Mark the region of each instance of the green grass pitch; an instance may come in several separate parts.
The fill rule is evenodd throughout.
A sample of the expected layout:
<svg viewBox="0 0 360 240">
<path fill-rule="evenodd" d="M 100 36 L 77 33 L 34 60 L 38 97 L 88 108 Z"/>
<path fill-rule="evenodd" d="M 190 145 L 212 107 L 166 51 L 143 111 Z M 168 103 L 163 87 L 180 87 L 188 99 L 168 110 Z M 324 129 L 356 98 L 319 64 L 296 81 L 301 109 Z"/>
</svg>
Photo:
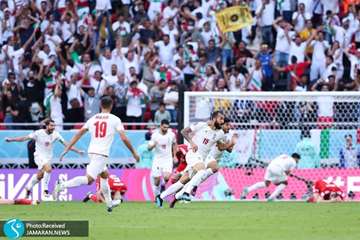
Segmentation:
<svg viewBox="0 0 360 240">
<path fill-rule="evenodd" d="M 343 240 L 360 239 L 360 208 L 359 203 L 319 204 L 310 204 L 299 202 L 275 202 L 271 203 L 257 202 L 194 202 L 190 204 L 177 204 L 176 209 L 170 209 L 166 206 L 162 209 L 158 209 L 151 203 L 123 203 L 110 214 L 107 213 L 103 204 L 84 203 L 74 202 L 60 203 L 52 202 L 50 203 L 43 203 L 38 206 L 18 206 L 4 205 L 0 206 L 0 219 L 4 220 L 15 217 L 24 220 L 89 220 L 90 234 L 88 239 L 105 240 L 204 240 L 210 239 L 223 240 L 257 239 L 276 240 L 330 240 L 339 239 Z"/>
</svg>

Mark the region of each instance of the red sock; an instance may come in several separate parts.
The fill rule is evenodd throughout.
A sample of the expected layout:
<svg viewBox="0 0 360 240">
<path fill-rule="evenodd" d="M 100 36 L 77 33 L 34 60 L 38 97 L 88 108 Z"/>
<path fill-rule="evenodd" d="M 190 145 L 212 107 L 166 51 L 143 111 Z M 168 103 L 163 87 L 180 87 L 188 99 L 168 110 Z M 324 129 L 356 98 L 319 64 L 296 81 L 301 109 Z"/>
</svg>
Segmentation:
<svg viewBox="0 0 360 240">
<path fill-rule="evenodd" d="M 15 199 L 14 201 L 16 205 L 30 205 L 32 204 L 32 200 L 26 199 Z"/>
<path fill-rule="evenodd" d="M 90 198 L 93 202 L 97 203 L 98 202 L 97 195 L 96 194 L 92 194 L 91 196 L 90 194 Z"/>
</svg>

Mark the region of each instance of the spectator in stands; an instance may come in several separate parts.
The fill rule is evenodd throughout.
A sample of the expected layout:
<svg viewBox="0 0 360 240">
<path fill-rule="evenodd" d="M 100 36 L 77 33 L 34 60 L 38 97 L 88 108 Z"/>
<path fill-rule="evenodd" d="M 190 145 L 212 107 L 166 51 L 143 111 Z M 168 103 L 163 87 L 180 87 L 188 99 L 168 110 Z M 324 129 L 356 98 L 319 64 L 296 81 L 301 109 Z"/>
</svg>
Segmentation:
<svg viewBox="0 0 360 240">
<path fill-rule="evenodd" d="M 297 143 L 296 148 L 296 152 L 301 155 L 301 162 L 298 163 L 297 167 L 301 169 L 310 168 L 319 168 L 320 166 L 320 158 L 319 154 L 316 150 L 316 148 L 310 137 L 310 133 L 307 129 L 302 131 L 301 141 Z"/>
<path fill-rule="evenodd" d="M 153 151 L 149 150 L 148 148 L 148 144 L 151 138 L 151 133 L 149 132 L 148 131 L 145 135 L 145 142 L 140 145 L 137 149 L 137 151 L 140 157 L 140 161 L 137 163 L 136 164 L 136 168 L 151 168 L 153 159 Z"/>
<path fill-rule="evenodd" d="M 168 87 L 167 88 L 164 95 L 164 102 L 166 105 L 166 110 L 170 112 L 171 118 L 171 122 L 176 122 L 177 120 L 177 111 L 179 96 L 178 90 L 176 82 L 172 81 L 173 82 L 170 82 Z"/>
<path fill-rule="evenodd" d="M 171 121 L 171 117 L 170 112 L 166 110 L 166 106 L 165 103 L 160 103 L 159 108 L 159 109 L 155 112 L 154 123 L 158 124 L 162 123 L 160 122 L 165 119 L 169 121 L 169 122 Z"/>
<path fill-rule="evenodd" d="M 355 146 L 354 147 L 353 138 L 351 134 L 346 134 L 344 140 L 345 138 L 345 146 L 340 149 L 339 154 L 339 164 L 341 168 L 359 168 L 360 166 L 360 153 L 359 149 Z"/>
<path fill-rule="evenodd" d="M 58 79 L 58 82 L 55 87 L 54 91 L 45 99 L 46 115 L 48 117 L 49 117 L 55 122 L 56 126 L 56 130 L 59 131 L 63 129 L 64 113 L 63 115 L 62 106 L 62 100 L 61 98 L 62 92 L 60 84 Z"/>
<path fill-rule="evenodd" d="M 143 92 L 138 88 L 138 82 L 135 80 L 130 83 L 129 88 L 127 92 L 126 98 L 127 102 L 126 116 L 128 121 L 131 122 L 141 122 L 142 118 L 142 101 L 146 100 L 145 99 L 145 96 Z"/>
</svg>

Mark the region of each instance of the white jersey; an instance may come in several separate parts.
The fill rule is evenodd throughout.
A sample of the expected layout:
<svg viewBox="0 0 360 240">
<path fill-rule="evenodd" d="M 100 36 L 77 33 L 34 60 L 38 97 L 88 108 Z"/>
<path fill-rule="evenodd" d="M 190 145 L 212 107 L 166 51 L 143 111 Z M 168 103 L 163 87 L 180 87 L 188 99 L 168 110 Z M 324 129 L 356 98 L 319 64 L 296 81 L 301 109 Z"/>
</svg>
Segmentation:
<svg viewBox="0 0 360 240">
<path fill-rule="evenodd" d="M 156 144 L 153 151 L 154 153 L 154 159 L 170 159 L 172 162 L 172 155 L 173 157 L 172 151 L 172 147 L 176 142 L 175 134 L 171 131 L 166 131 L 168 132 L 164 135 L 160 132 L 160 128 L 152 134 L 150 144 L 152 144 L 156 143 Z"/>
<path fill-rule="evenodd" d="M 218 150 L 220 149 L 216 146 L 218 145 L 214 145 L 211 150 L 209 154 L 209 157 L 213 160 L 219 161 L 221 158 L 223 154 L 224 150 Z M 231 141 L 231 140 L 233 133 L 229 133 L 231 132 L 224 134 L 224 137 L 220 141 L 225 143 Z"/>
<path fill-rule="evenodd" d="M 290 156 L 283 154 L 285 155 L 281 155 L 272 160 L 269 165 L 268 168 L 273 168 L 271 167 L 280 168 L 283 172 L 293 170 L 296 166 L 296 161 Z"/>
<path fill-rule="evenodd" d="M 193 135 L 192 140 L 198 147 L 197 153 L 198 152 L 204 160 L 205 159 L 209 153 L 213 145 L 219 141 L 224 138 L 224 133 L 222 129 L 218 130 L 214 130 L 209 127 L 207 122 L 200 122 L 196 124 L 195 124 L 190 127 L 194 136 Z"/>
<path fill-rule="evenodd" d="M 64 142 L 64 140 L 62 136 L 56 131 L 54 131 L 50 134 L 47 133 L 45 129 L 40 129 L 29 134 L 29 137 L 34 140 L 35 140 L 35 151 L 34 156 L 45 160 L 51 160 L 53 156 L 53 146 L 54 142 L 58 140 Z"/>
<path fill-rule="evenodd" d="M 98 154 L 100 155 L 109 156 L 110 149 L 116 133 L 124 130 L 121 120 L 116 116 L 112 114 L 108 113 L 98 113 L 92 117 L 87 121 L 83 127 L 89 130 L 91 137 L 90 143 L 88 149 L 88 153 Z"/>
</svg>

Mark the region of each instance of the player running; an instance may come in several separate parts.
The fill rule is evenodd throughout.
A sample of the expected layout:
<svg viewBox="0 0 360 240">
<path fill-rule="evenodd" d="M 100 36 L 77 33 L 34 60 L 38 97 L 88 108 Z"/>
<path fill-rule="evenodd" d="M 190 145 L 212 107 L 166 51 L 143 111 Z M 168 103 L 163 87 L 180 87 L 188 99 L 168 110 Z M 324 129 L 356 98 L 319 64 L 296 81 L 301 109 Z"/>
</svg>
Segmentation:
<svg viewBox="0 0 360 240">
<path fill-rule="evenodd" d="M 110 175 L 108 179 L 108 183 L 110 188 L 111 194 L 112 204 L 115 205 L 119 205 L 122 201 L 123 203 L 123 198 L 127 190 L 127 186 L 122 182 L 120 178 L 115 175 Z M 100 178 L 99 176 L 96 180 L 96 193 L 89 192 L 85 198 L 84 197 L 83 202 L 87 202 L 91 200 L 96 203 L 101 203 L 105 202 L 105 199 L 103 194 L 100 188 Z"/>
<path fill-rule="evenodd" d="M 205 160 L 206 170 L 206 171 L 201 180 L 201 184 L 203 182 L 212 175 L 216 173 L 219 169 L 218 161 L 220 160 L 225 150 L 231 152 L 233 147 L 236 143 L 238 139 L 238 135 L 235 133 L 230 133 L 231 125 L 231 121 L 229 118 L 225 117 L 224 119 L 224 123 L 222 127 L 222 129 L 225 135 L 224 134 L 224 139 L 222 140 L 226 145 L 227 143 L 227 148 L 225 149 L 220 150 L 217 144 L 213 146 L 210 152 L 206 158 Z M 182 190 L 178 192 L 175 196 L 175 198 L 171 205 L 173 207 L 175 203 L 181 196 L 184 192 L 184 188 L 185 190 L 187 188 L 189 183 L 187 183 L 183 188 Z M 195 195 L 196 191 L 196 187 L 190 192 L 194 195 Z"/>
<path fill-rule="evenodd" d="M 55 130 L 55 125 L 54 121 L 50 119 L 46 119 L 44 122 L 45 128 L 43 129 L 37 130 L 31 133 L 27 136 L 18 137 L 10 138 L 10 137 L 5 139 L 6 142 L 22 142 L 31 140 L 35 140 L 35 150 L 34 157 L 35 162 L 38 167 L 38 173 L 32 177 L 30 181 L 26 187 L 26 198 L 30 198 L 31 191 L 34 186 L 43 179 L 44 183 L 44 199 L 48 199 L 50 197 L 48 189 L 52 168 L 51 165 L 51 160 L 53 156 L 53 146 L 56 141 L 58 141 L 68 148 L 68 145 L 58 131 Z M 70 149 L 79 154 L 83 154 L 84 152 L 73 147 Z"/>
<path fill-rule="evenodd" d="M 313 196 L 308 199 L 307 201 L 312 203 L 323 202 L 340 202 L 344 201 L 345 197 L 345 195 L 341 189 L 335 183 L 331 182 L 327 182 L 323 180 L 317 180 L 314 185 L 313 188 Z"/>
<path fill-rule="evenodd" d="M 156 130 L 152 135 L 148 145 L 148 149 L 154 151 L 154 159 L 152 165 L 151 173 L 152 181 L 153 192 L 156 200 L 157 198 L 158 200 L 162 187 L 160 183 L 163 177 L 163 187 L 169 179 L 171 175 L 173 167 L 173 162 L 175 159 L 175 154 L 177 149 L 176 138 L 173 132 L 168 130 L 170 125 L 168 120 L 165 119 L 161 121 L 160 128 Z"/>
<path fill-rule="evenodd" d="M 57 182 L 53 195 L 56 200 L 59 192 L 65 189 L 93 183 L 96 178 L 100 175 L 100 188 L 103 194 L 107 207 L 108 212 L 112 212 L 112 208 L 116 206 L 112 204 L 110 188 L 108 182 L 108 178 L 109 174 L 107 169 L 108 157 L 115 133 L 119 133 L 121 139 L 132 154 L 136 161 L 139 161 L 139 157 L 125 134 L 124 128 L 120 119 L 116 116 L 110 113 L 113 106 L 113 100 L 108 96 L 101 98 L 101 113 L 99 113 L 90 118 L 72 139 L 70 143 L 61 155 L 60 162 L 68 152 L 71 147 L 88 131 L 91 133 L 91 138 L 88 150 L 88 154 L 91 162 L 87 165 L 86 176 L 79 176 L 62 183 Z"/>
<path fill-rule="evenodd" d="M 272 160 L 268 166 L 265 173 L 264 179 L 265 181 L 258 182 L 253 185 L 249 187 L 244 188 L 240 198 L 245 200 L 248 193 L 262 188 L 269 187 L 271 183 L 277 186 L 273 193 L 269 196 L 268 201 L 272 201 L 284 190 L 288 183 L 287 181 L 287 177 L 296 166 L 296 165 L 300 159 L 300 155 L 294 152 L 291 156 L 285 155 L 281 155 Z"/>
<path fill-rule="evenodd" d="M 203 176 L 206 172 L 205 160 L 211 149 L 214 144 L 218 144 L 219 149 L 226 149 L 226 145 L 221 142 L 224 137 L 224 133 L 221 128 L 224 123 L 224 115 L 219 111 L 212 112 L 211 119 L 207 122 L 200 122 L 184 129 L 181 132 L 185 139 L 189 142 L 190 146 L 189 150 L 186 155 L 187 168 L 185 173 L 176 183 L 172 185 L 157 198 L 157 203 L 159 207 L 162 207 L 163 200 L 165 197 L 177 192 L 188 182 L 191 176 L 193 176 L 190 181 L 188 187 L 184 189 L 184 193 L 181 197 L 181 199 L 190 199 L 190 194 L 191 190 L 199 185 Z"/>
</svg>

